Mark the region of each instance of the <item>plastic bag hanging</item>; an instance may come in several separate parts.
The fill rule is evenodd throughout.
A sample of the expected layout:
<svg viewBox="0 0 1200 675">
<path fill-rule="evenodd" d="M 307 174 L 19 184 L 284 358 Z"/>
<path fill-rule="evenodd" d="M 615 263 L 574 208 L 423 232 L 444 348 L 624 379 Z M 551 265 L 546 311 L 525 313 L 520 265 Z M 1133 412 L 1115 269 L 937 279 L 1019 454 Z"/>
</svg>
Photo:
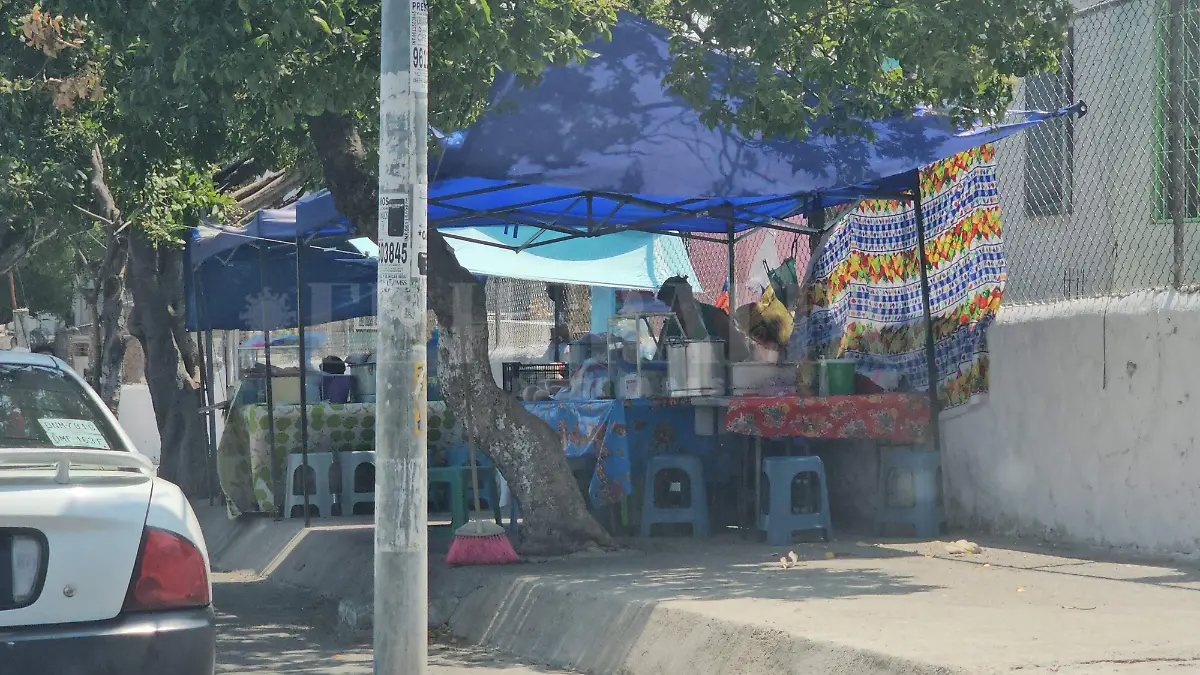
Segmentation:
<svg viewBox="0 0 1200 675">
<path fill-rule="evenodd" d="M 768 269 L 767 275 L 774 290 L 774 295 L 783 306 L 789 309 L 793 308 L 800 295 L 800 284 L 798 274 L 798 265 L 794 256 L 788 258 L 773 270 Z"/>
</svg>

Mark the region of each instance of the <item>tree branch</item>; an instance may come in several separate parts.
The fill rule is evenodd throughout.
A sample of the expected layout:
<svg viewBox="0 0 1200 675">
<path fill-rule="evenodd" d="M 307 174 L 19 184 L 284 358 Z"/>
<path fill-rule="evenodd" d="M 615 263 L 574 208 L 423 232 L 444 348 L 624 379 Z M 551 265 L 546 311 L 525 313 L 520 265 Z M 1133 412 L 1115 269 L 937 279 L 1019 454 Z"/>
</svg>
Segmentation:
<svg viewBox="0 0 1200 675">
<path fill-rule="evenodd" d="M 106 181 L 103 157 L 98 143 L 94 143 L 92 149 L 90 160 L 92 171 L 92 175 L 89 181 L 89 186 L 96 208 L 109 225 L 121 223 L 121 213 L 109 188 Z"/>
</svg>

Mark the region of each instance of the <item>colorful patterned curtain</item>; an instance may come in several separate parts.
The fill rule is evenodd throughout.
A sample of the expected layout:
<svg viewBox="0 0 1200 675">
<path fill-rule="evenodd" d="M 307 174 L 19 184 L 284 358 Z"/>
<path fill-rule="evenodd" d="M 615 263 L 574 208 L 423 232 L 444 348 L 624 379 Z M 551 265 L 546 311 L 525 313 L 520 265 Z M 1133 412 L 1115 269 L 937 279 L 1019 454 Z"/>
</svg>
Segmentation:
<svg viewBox="0 0 1200 675">
<path fill-rule="evenodd" d="M 912 389 L 928 391 L 923 318 L 913 205 L 894 201 L 864 201 L 826 235 L 820 256 L 811 263 L 807 275 L 811 313 L 805 336 L 810 354 L 854 359 L 861 369 L 902 376 Z M 973 394 L 987 391 L 988 360 L 986 334 L 999 306 L 1005 282 L 1005 263 L 1001 234 L 994 147 L 985 146 L 925 168 L 921 173 L 935 338 L 939 394 L 943 408 L 966 403 Z"/>
</svg>

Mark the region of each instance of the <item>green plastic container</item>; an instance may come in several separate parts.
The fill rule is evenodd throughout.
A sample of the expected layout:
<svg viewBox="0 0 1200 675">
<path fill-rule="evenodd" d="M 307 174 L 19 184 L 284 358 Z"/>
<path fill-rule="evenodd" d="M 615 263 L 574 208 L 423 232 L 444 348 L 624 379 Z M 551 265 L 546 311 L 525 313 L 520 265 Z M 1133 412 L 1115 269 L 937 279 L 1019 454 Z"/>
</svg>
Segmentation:
<svg viewBox="0 0 1200 675">
<path fill-rule="evenodd" d="M 850 359 L 837 359 L 820 361 L 820 395 L 825 396 L 850 395 L 855 394 L 855 384 L 856 362 Z"/>
</svg>

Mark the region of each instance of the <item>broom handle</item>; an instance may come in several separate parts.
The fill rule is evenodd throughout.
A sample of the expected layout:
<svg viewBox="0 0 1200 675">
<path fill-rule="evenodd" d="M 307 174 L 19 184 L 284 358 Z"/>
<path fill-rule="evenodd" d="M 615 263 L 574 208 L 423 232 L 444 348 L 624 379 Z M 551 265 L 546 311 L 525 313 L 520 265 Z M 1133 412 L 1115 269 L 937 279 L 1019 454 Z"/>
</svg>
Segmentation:
<svg viewBox="0 0 1200 675">
<path fill-rule="evenodd" d="M 473 444 L 469 441 L 468 443 L 471 466 L 471 472 L 474 495 L 474 504 L 477 517 L 481 510 L 481 504 L 479 490 L 479 481 L 475 458 L 475 450 Z"/>
<path fill-rule="evenodd" d="M 474 501 L 475 513 L 477 518 L 481 511 L 478 472 L 476 464 L 476 455 L 473 440 L 470 433 L 470 420 L 471 416 L 470 397 L 470 386 L 465 388 L 464 408 L 466 413 L 464 425 L 468 443 L 469 455 Z M 464 369 L 468 368 L 466 342 L 465 337 L 460 337 L 461 342 L 462 362 Z"/>
</svg>

